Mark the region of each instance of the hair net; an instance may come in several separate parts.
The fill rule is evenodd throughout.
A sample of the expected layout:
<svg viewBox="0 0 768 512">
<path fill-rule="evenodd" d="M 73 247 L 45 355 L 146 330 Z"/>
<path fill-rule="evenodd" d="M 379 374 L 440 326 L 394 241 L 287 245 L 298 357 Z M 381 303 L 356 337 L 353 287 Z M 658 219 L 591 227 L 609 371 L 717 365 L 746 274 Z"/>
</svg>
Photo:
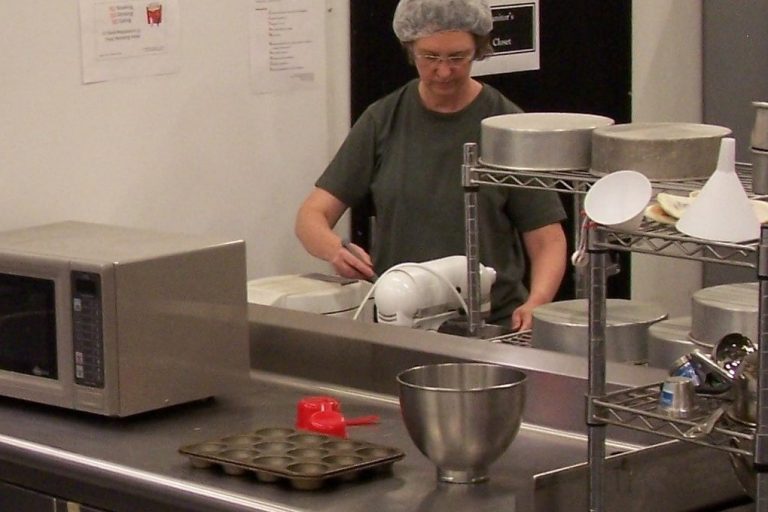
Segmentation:
<svg viewBox="0 0 768 512">
<path fill-rule="evenodd" d="M 481 36 L 487 35 L 491 31 L 493 24 L 491 11 L 486 0 L 400 0 L 395 11 L 393 22 L 393 28 L 396 35 L 401 42 L 408 42 L 440 32 L 456 30 L 469 32 Z"/>
</svg>

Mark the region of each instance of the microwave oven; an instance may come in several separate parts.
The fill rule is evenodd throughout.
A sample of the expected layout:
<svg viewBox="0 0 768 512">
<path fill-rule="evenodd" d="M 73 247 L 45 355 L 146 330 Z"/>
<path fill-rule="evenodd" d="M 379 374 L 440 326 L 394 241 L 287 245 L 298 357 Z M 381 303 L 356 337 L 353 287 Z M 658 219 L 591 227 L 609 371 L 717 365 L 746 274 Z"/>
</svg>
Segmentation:
<svg viewBox="0 0 768 512">
<path fill-rule="evenodd" d="M 249 364 L 247 316 L 245 243 L 100 224 L 68 221 L 0 232 L 0 395 L 104 415 L 121 417 L 205 398 L 232 390 L 248 378 Z"/>
</svg>

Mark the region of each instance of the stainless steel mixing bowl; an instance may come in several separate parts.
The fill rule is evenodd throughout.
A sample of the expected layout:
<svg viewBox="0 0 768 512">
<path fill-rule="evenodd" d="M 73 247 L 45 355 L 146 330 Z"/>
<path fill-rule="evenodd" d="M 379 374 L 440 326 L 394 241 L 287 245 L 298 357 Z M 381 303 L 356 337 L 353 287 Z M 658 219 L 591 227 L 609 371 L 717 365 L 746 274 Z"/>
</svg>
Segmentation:
<svg viewBox="0 0 768 512">
<path fill-rule="evenodd" d="M 489 466 L 504 453 L 516 436 L 520 428 L 525 400 L 526 375 L 521 371 L 498 365 L 478 363 L 450 363 L 415 367 L 398 374 L 400 402 L 403 419 L 410 436 L 419 450 L 437 466 L 438 479 L 445 482 L 460 483 L 473 483 L 487 480 Z"/>
</svg>

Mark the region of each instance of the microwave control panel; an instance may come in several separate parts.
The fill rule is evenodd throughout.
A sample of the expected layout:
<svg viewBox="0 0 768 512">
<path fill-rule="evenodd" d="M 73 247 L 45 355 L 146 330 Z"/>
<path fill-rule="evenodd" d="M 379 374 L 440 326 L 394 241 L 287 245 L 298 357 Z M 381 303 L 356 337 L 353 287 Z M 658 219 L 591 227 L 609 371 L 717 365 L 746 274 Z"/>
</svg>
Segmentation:
<svg viewBox="0 0 768 512">
<path fill-rule="evenodd" d="M 104 362 L 102 318 L 102 303 L 100 275 L 93 273 L 72 271 L 72 301 L 73 341 L 75 372 L 75 382 L 80 385 L 97 388 L 104 388 Z"/>
</svg>

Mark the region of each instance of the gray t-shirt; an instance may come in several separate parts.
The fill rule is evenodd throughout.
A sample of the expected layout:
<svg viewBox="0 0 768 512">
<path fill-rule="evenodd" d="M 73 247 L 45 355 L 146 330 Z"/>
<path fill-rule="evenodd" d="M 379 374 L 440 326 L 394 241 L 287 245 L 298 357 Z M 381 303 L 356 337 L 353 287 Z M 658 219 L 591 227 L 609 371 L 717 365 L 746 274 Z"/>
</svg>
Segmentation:
<svg viewBox="0 0 768 512">
<path fill-rule="evenodd" d="M 380 274 L 393 265 L 404 262 L 421 262 L 447 256 L 465 254 L 464 223 L 464 193 L 462 185 L 463 144 L 480 140 L 481 121 L 488 116 L 521 112 L 519 108 L 491 86 L 485 85 L 476 99 L 462 111 L 448 114 L 431 111 L 424 107 L 418 93 L 418 80 L 413 80 L 401 88 L 370 105 L 354 125 L 345 141 L 316 184 L 350 207 L 358 206 L 371 193 L 376 216 L 374 242 L 371 253 L 376 271 Z M 479 212 L 480 262 L 497 270 L 497 279 L 492 291 L 492 314 L 488 321 L 502 323 L 526 298 L 528 293 L 523 284 L 525 261 L 519 234 L 563 220 L 566 216 L 556 193 L 503 187 L 481 186 L 478 194 Z"/>
</svg>

